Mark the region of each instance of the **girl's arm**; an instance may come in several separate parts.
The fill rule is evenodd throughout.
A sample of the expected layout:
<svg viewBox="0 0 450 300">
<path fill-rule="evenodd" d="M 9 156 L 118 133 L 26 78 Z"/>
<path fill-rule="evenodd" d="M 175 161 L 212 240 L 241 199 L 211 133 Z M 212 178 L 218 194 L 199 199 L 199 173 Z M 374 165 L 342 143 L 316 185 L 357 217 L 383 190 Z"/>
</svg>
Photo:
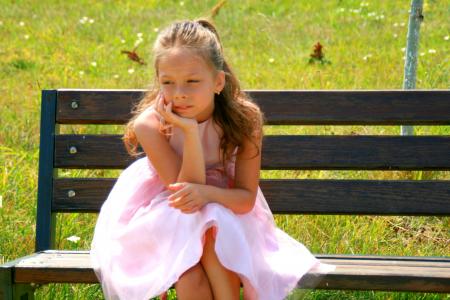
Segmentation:
<svg viewBox="0 0 450 300">
<path fill-rule="evenodd" d="M 183 129 L 185 136 L 183 155 L 181 159 L 172 148 L 167 139 L 159 130 L 160 123 L 158 113 L 154 110 L 146 110 L 136 120 L 134 128 L 138 140 L 147 156 L 156 170 L 160 178 L 167 188 L 169 184 L 182 181 L 203 184 L 205 183 L 205 173 L 203 153 L 198 132 L 198 125 L 194 122 Z"/>
<path fill-rule="evenodd" d="M 199 124 L 195 124 L 184 131 L 183 157 L 180 171 L 178 176 L 176 182 L 188 182 L 192 183 L 205 184 L 206 180 L 205 169 L 205 162 L 203 154 L 203 150 L 199 134 L 198 125 Z"/>
<path fill-rule="evenodd" d="M 252 141 L 259 147 L 259 151 L 257 155 L 258 150 L 252 142 L 248 140 L 243 143 L 243 151 L 238 154 L 236 158 L 234 188 L 221 188 L 209 185 L 205 186 L 204 190 L 205 196 L 208 200 L 208 202 L 216 202 L 230 209 L 237 214 L 242 214 L 251 211 L 255 203 L 259 182 L 261 159 L 261 147 L 262 135 Z"/>
<path fill-rule="evenodd" d="M 259 174 L 261 158 L 260 150 L 257 156 L 257 150 L 255 145 L 248 141 L 243 144 L 243 150 L 237 155 L 235 169 L 235 181 L 234 188 L 221 188 L 210 185 L 204 185 L 185 183 L 169 186 L 175 193 L 169 197 L 169 205 L 179 209 L 187 213 L 193 213 L 207 203 L 214 202 L 218 203 L 230 209 L 237 214 L 243 214 L 251 211 L 254 206 L 257 191 L 259 183 Z M 254 140 L 261 150 L 261 136 Z"/>
</svg>

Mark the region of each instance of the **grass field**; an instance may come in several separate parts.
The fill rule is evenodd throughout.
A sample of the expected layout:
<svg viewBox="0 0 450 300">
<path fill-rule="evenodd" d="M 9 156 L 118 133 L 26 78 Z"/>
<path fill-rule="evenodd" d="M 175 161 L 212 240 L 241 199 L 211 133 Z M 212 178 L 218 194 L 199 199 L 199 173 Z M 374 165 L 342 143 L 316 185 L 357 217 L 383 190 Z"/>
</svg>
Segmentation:
<svg viewBox="0 0 450 300">
<path fill-rule="evenodd" d="M 39 142 L 40 95 L 42 89 L 73 88 L 132 89 L 147 88 L 154 73 L 151 67 L 151 46 L 159 31 L 174 20 L 207 16 L 216 1 L 24 1 L 0 1 L 0 97 L 1 117 L 0 140 L 0 263 L 31 253 L 34 248 Z M 363 89 L 402 89 L 404 60 L 410 1 L 403 0 L 365 1 L 246 1 L 227 1 L 214 19 L 223 42 L 226 57 L 236 72 L 244 89 L 296 89 L 319 90 Z M 314 253 L 331 253 L 441 256 L 450 254 L 450 217 L 304 216 L 275 216 L 278 226 L 303 243 Z M 446 89 L 450 88 L 449 75 L 449 3 L 443 0 L 424 0 L 424 21 L 421 26 L 417 83 L 417 89 Z M 348 171 L 263 171 L 262 177 L 292 178 L 435 179 L 450 179 L 450 172 Z M 96 218 L 96 214 L 58 214 L 56 249 L 89 249 Z M 449 299 L 449 295 L 412 293 L 307 291 L 292 295 L 291 299 Z M 344 134 L 352 131 L 361 134 L 399 134 L 400 126 L 304 126 L 275 128 L 266 126 L 265 133 L 330 134 Z M 102 299 L 100 285 L 81 285 L 51 284 L 36 291 L 36 299 Z M 122 132 L 123 127 L 85 126 L 61 126 L 61 132 Z M 317 41 L 324 46 L 325 57 L 331 64 L 308 64 L 309 55 Z M 94 172 L 75 170 L 60 170 L 60 176 L 117 176 L 119 171 Z M 450 126 L 416 126 L 416 135 L 450 134 Z M 148 65 L 140 65 L 128 59 L 120 50 L 131 50 L 136 46 L 139 55 Z M 79 237 L 79 241 L 72 241 L 71 236 Z M 176 299 L 174 292 L 169 297 Z"/>
</svg>

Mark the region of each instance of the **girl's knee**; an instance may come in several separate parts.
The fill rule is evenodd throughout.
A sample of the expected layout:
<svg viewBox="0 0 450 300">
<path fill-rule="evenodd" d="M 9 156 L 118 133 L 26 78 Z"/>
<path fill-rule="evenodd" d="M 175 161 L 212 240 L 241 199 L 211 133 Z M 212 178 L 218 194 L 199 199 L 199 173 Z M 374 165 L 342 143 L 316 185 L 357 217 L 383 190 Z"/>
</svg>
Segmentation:
<svg viewBox="0 0 450 300">
<path fill-rule="evenodd" d="M 188 294 L 197 295 L 205 295 L 205 299 L 211 299 L 207 297 L 211 292 L 209 281 L 201 263 L 198 263 L 183 274 L 175 284 L 175 288 L 177 292 L 177 295 L 190 295 Z M 190 298 L 189 296 L 186 297 Z"/>
<path fill-rule="evenodd" d="M 209 245 L 214 245 L 216 236 L 217 229 L 214 227 L 210 227 L 210 228 L 206 230 L 204 237 L 204 246 Z"/>
</svg>

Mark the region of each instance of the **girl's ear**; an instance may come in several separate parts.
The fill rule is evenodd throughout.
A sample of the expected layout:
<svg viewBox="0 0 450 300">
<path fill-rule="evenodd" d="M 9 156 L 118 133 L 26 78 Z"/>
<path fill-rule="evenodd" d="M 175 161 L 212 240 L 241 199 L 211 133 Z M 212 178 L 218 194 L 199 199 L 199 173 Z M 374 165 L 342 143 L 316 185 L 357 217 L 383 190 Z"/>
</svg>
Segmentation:
<svg viewBox="0 0 450 300">
<path fill-rule="evenodd" d="M 222 70 L 221 70 L 217 72 L 216 81 L 216 85 L 215 90 L 218 91 L 222 91 L 225 85 L 225 72 Z"/>
</svg>

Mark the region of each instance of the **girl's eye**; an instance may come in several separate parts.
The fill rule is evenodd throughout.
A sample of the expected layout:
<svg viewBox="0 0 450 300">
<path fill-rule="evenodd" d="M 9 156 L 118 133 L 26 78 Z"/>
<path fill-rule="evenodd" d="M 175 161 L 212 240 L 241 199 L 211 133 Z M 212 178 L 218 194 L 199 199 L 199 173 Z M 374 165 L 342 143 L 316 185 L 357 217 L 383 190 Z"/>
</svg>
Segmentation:
<svg viewBox="0 0 450 300">
<path fill-rule="evenodd" d="M 172 82 L 168 81 L 165 81 L 161 83 L 165 85 L 167 84 L 170 84 Z"/>
<path fill-rule="evenodd" d="M 196 83 L 201 81 L 198 80 L 188 80 L 188 82 Z"/>
</svg>

